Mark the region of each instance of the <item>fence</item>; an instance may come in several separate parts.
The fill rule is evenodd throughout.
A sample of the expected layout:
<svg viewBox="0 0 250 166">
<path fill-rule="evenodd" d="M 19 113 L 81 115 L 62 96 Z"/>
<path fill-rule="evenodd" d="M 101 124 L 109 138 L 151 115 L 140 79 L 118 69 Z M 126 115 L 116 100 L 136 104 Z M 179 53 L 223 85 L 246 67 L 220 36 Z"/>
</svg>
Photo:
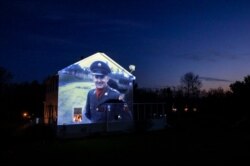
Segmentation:
<svg viewBox="0 0 250 166">
<path fill-rule="evenodd" d="M 135 103 L 133 104 L 134 120 L 137 121 L 141 121 L 145 120 L 154 119 L 162 118 L 167 116 L 166 104 L 164 103 Z"/>
</svg>

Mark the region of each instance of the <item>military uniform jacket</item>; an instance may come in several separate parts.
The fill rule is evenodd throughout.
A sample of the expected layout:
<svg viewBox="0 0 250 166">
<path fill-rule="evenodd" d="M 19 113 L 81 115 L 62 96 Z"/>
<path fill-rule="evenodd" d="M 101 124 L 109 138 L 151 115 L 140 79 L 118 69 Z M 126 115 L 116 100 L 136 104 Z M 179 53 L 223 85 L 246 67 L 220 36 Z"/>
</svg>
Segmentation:
<svg viewBox="0 0 250 166">
<path fill-rule="evenodd" d="M 93 122 L 105 122 L 107 119 L 107 109 L 109 109 L 111 108 L 104 104 L 104 103 L 110 100 L 119 100 L 119 97 L 120 93 L 116 90 L 109 87 L 107 87 L 104 91 L 102 96 L 101 96 L 98 98 L 97 98 L 95 89 L 93 89 L 88 92 L 85 109 L 85 116 Z"/>
</svg>

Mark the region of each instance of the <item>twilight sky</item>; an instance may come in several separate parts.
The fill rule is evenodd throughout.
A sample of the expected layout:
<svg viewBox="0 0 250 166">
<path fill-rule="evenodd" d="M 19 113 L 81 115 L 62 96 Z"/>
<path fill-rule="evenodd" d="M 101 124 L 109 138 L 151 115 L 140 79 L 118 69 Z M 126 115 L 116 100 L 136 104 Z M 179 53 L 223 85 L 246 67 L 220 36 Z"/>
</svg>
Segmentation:
<svg viewBox="0 0 250 166">
<path fill-rule="evenodd" d="M 154 87 L 175 86 L 179 85 L 181 76 L 188 72 L 192 72 L 202 77 L 203 88 L 207 89 L 221 87 L 226 88 L 231 83 L 243 80 L 245 76 L 250 75 L 250 1 L 236 0 L 139 0 L 62 0 L 55 1 L 48 0 L 0 0 L 0 66 L 4 67 L 14 75 L 14 81 L 19 82 L 36 80 L 41 81 L 65 67 L 80 60 L 81 57 L 86 57 L 98 52 L 103 52 L 127 69 L 130 64 L 136 65 L 136 71 L 132 74 L 136 76 L 139 87 Z"/>
</svg>

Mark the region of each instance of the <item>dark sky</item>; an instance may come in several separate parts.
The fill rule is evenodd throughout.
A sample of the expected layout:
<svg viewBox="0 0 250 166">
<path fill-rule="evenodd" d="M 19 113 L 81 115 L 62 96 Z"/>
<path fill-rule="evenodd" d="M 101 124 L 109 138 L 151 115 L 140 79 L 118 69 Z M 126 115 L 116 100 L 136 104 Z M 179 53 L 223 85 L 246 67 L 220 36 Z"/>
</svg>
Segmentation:
<svg viewBox="0 0 250 166">
<path fill-rule="evenodd" d="M 175 86 L 179 85 L 181 76 L 188 72 L 192 72 L 202 77 L 203 88 L 214 88 L 221 87 L 225 88 L 231 83 L 237 80 L 242 81 L 250 72 L 250 1 L 234 0 L 162 0 L 70 0 L 66 1 L 38 0 L 0 0 L 0 37 L 0 66 L 4 67 L 14 75 L 14 81 L 20 82 L 36 80 L 41 81 L 49 75 L 53 74 L 65 67 L 80 60 L 80 57 L 86 57 L 98 52 L 103 52 L 127 69 L 130 64 L 137 65 L 134 74 L 140 87 L 152 87 Z"/>
</svg>

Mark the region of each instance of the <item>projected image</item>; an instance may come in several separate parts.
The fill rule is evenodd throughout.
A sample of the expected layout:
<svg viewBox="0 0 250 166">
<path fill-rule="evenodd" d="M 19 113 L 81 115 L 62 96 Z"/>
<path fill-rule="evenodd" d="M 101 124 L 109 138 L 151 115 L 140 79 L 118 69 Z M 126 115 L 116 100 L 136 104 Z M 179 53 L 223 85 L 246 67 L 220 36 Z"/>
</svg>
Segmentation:
<svg viewBox="0 0 250 166">
<path fill-rule="evenodd" d="M 127 71 L 107 56 L 100 54 L 95 54 L 67 67 L 58 72 L 59 77 L 58 110 L 58 125 L 69 124 L 78 124 L 101 123 L 125 122 L 133 120 L 132 105 L 133 84 L 134 76 Z"/>
<path fill-rule="evenodd" d="M 82 108 L 81 107 L 79 108 L 74 108 L 74 109 L 73 112 L 74 110 L 73 115 L 73 122 L 81 122 L 82 120 Z"/>
</svg>

